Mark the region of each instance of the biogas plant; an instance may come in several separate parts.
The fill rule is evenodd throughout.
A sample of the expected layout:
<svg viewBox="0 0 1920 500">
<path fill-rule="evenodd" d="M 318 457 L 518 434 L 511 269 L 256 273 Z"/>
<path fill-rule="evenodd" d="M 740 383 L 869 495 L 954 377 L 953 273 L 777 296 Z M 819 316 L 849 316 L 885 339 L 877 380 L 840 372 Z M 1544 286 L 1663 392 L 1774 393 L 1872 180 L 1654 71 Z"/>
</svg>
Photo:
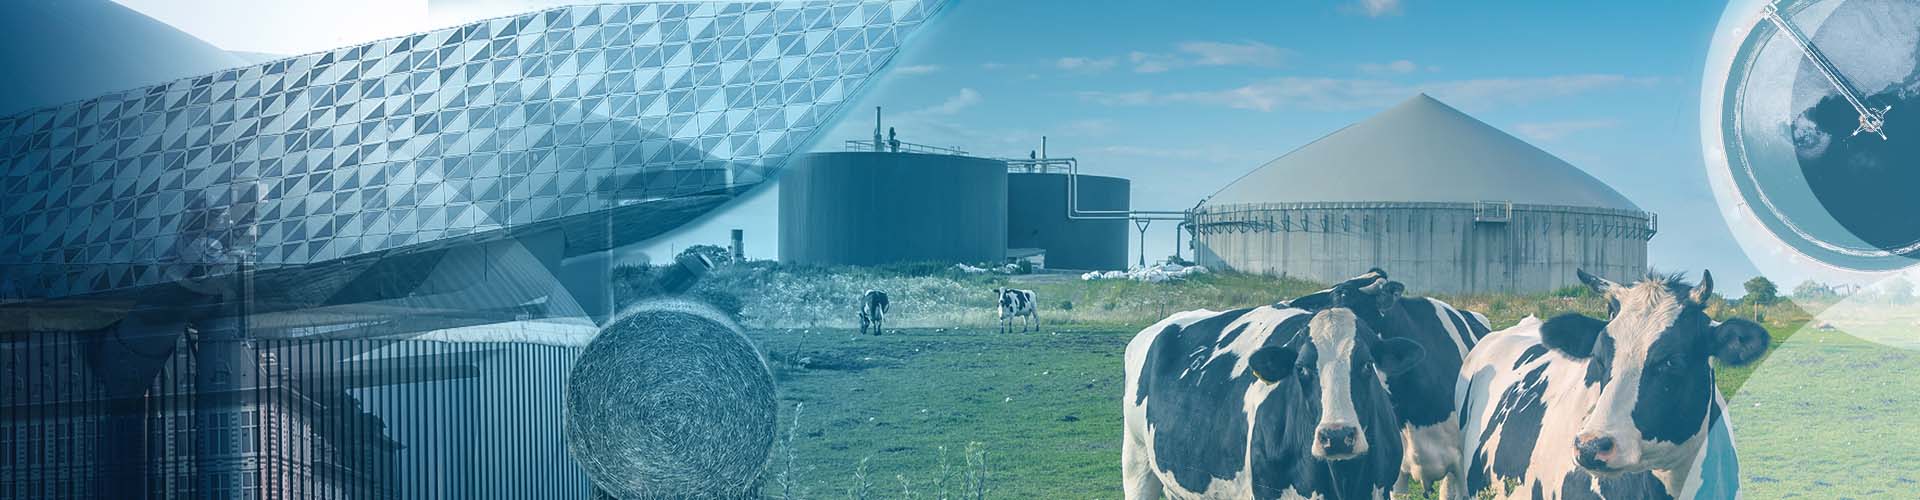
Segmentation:
<svg viewBox="0 0 1920 500">
<path fill-rule="evenodd" d="M 1128 265 L 1128 221 L 1176 220 L 1182 246 L 1177 251 L 1207 268 L 1333 282 L 1373 267 L 1391 268 L 1428 293 L 1544 292 L 1574 285 L 1575 268 L 1624 279 L 1645 273 L 1648 241 L 1658 232 L 1658 218 L 1580 168 L 1422 93 L 1361 122 L 1340 129 L 1262 165 L 1187 210 L 1134 210 L 1127 179 L 1086 174 L 1077 159 L 1037 155 L 1023 159 L 986 158 L 960 150 L 898 142 L 875 131 L 874 139 L 847 141 L 847 151 L 808 154 L 780 177 L 780 254 L 788 262 L 863 265 L 921 261 L 992 262 L 1024 258 L 1054 270 L 1108 270 Z"/>
<path fill-rule="evenodd" d="M 780 178 L 779 252 L 783 261 L 813 264 L 868 265 L 925 261 L 992 263 L 1012 258 L 1029 260 L 1044 268 L 1072 270 L 1106 270 L 1126 267 L 1128 219 L 1167 216 L 1130 210 L 1130 180 L 1080 173 L 1074 158 L 1049 158 L 1039 154 L 1027 159 L 984 158 L 959 149 L 912 144 L 881 136 L 878 121 L 873 141 L 847 140 L 847 151 L 810 154 L 799 158 Z"/>
</svg>

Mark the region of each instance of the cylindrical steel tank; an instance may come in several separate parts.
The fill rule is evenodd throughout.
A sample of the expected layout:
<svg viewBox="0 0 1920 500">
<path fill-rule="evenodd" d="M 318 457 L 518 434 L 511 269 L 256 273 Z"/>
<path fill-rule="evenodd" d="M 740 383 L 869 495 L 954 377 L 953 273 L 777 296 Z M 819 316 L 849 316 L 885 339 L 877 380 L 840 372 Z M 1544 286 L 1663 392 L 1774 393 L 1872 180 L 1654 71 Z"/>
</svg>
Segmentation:
<svg viewBox="0 0 1920 500">
<path fill-rule="evenodd" d="M 800 156 L 779 178 L 779 244 L 781 260 L 789 263 L 859 265 L 930 261 L 998 264 L 1005 258 L 1007 246 L 1007 175 L 1005 162 L 968 156 L 910 153 L 866 152 L 829 152 Z"/>
<path fill-rule="evenodd" d="M 1011 248 L 1037 248 L 1045 250 L 1045 266 L 1050 269 L 1093 270 L 1125 269 L 1128 255 L 1128 223 L 1124 218 L 1102 219 L 1073 219 L 1068 216 L 1068 185 L 1071 175 L 1062 173 L 1011 173 L 1008 177 L 1007 245 Z M 1130 181 L 1122 178 L 1087 175 L 1077 175 L 1077 209 L 1083 212 L 1100 211 L 1126 211 L 1130 209 Z"/>
</svg>

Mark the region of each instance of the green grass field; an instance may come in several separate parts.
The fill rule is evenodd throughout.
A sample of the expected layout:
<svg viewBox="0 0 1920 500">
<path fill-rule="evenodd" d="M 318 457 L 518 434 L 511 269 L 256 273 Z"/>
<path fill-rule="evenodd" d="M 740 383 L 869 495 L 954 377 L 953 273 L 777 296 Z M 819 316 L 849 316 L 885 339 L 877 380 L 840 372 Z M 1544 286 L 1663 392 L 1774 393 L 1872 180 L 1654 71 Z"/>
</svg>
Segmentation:
<svg viewBox="0 0 1920 500">
<path fill-rule="evenodd" d="M 1796 334 L 1755 370 L 1730 402 L 1747 498 L 1867 499 L 1920 497 L 1920 413 L 1920 353 L 1865 341 L 1840 332 L 1808 330 Z"/>
<path fill-rule="evenodd" d="M 972 489 L 984 484 L 989 498 L 1119 498 L 1118 471 L 1124 346 L 1138 330 L 1165 313 L 1203 307 L 1217 310 L 1269 303 L 1319 288 L 1311 283 L 1238 275 L 1214 276 L 1179 283 L 1085 282 L 1058 276 L 913 276 L 867 271 L 810 276 L 808 272 L 761 272 L 719 278 L 729 289 L 754 291 L 742 296 L 743 320 L 772 363 L 780 386 L 783 428 L 792 427 L 792 446 L 777 446 L 764 493 L 769 498 L 974 498 Z M 1848 455 L 1843 452 L 1914 440 L 1885 437 L 1918 418 L 1916 398 L 1894 400 L 1875 395 L 1904 382 L 1900 363 L 1920 364 L 1920 357 L 1889 356 L 1883 348 L 1827 332 L 1793 336 L 1808 316 L 1789 305 L 1763 310 L 1776 342 L 1791 345 L 1753 369 L 1721 369 L 1719 384 L 1730 395 L 1751 498 L 1877 498 L 1907 490 L 1920 473 L 1894 472 L 1912 462 L 1912 452 Z M 1540 295 L 1443 297 L 1455 306 L 1485 312 L 1500 329 L 1527 315 L 1549 316 L 1570 310 L 1595 314 L 1602 306 L 1595 298 Z M 1048 321 L 1041 332 L 1001 334 L 993 324 L 990 293 L 974 293 L 1003 284 L 1038 290 Z M 892 326 L 885 336 L 860 336 L 852 328 L 851 301 L 834 302 L 868 287 L 887 289 L 896 298 Z M 1865 471 L 1875 480 L 1851 482 L 1821 479 L 1849 471 Z M 1848 456 L 1897 457 L 1901 460 L 1862 464 Z M 1717 316 L 1735 315 L 1733 308 L 1717 307 Z"/>
<path fill-rule="evenodd" d="M 753 332 L 775 366 L 783 406 L 783 424 L 791 423 L 795 406 L 803 404 L 794 439 L 794 498 L 850 498 L 859 464 L 864 458 L 876 498 L 944 498 L 964 498 L 964 454 L 970 445 L 984 452 L 990 498 L 1117 498 L 1122 352 L 1133 331 L 1050 329 L 1043 333 L 1002 334 L 991 328 L 954 330 L 913 329 L 863 337 L 842 329 Z M 769 476 L 785 471 L 780 448 Z M 766 487 L 769 498 L 783 498 L 776 480 Z M 942 446 L 949 466 L 942 496 Z"/>
</svg>

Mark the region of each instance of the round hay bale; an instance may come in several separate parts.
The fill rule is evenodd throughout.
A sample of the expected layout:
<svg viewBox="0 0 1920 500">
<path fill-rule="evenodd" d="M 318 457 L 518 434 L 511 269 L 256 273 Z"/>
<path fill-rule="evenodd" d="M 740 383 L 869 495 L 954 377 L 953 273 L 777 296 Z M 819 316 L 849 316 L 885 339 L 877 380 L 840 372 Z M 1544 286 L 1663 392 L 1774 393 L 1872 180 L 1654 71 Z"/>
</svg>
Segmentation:
<svg viewBox="0 0 1920 500">
<path fill-rule="evenodd" d="M 775 436 L 777 411 L 774 382 L 763 357 L 735 324 L 706 304 L 667 298 L 634 306 L 606 325 L 577 361 L 570 374 L 566 404 L 567 439 L 570 453 L 603 492 L 620 499 L 681 498 L 739 498 L 755 494 Z"/>
</svg>

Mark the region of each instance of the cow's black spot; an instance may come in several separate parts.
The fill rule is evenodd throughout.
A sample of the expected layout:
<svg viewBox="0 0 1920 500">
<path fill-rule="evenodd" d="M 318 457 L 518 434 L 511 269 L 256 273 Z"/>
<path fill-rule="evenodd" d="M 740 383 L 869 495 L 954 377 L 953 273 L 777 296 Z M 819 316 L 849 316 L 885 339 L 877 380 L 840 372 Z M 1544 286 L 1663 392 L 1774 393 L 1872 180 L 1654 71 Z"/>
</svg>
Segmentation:
<svg viewBox="0 0 1920 500">
<path fill-rule="evenodd" d="M 1447 310 L 1449 319 L 1453 322 L 1457 336 L 1463 345 L 1470 351 L 1476 345 L 1480 337 L 1483 332 L 1478 331 L 1470 324 L 1475 323 L 1469 321 L 1467 312 L 1454 309 Z"/>
<path fill-rule="evenodd" d="M 1215 348 L 1223 348 L 1229 345 L 1241 335 L 1251 324 L 1244 323 L 1224 333 L 1215 344 Z"/>
<path fill-rule="evenodd" d="M 1615 353 L 1615 344 L 1613 338 L 1609 335 L 1602 335 L 1594 347 L 1592 355 L 1587 359 L 1586 373 L 1584 381 L 1587 386 L 1592 386 L 1603 388 L 1611 381 L 1612 376 L 1611 367 Z"/>
<path fill-rule="evenodd" d="M 1578 359 L 1588 357 L 1597 339 L 1606 327 L 1607 321 L 1592 318 L 1576 313 L 1570 313 L 1557 316 L 1546 321 L 1541 327 L 1542 340 L 1547 346 L 1560 351 L 1570 357 Z"/>
<path fill-rule="evenodd" d="M 1713 373 L 1701 338 L 1710 338 L 1710 319 L 1701 311 L 1690 307 L 1670 326 L 1655 338 L 1648 351 L 1632 413 L 1634 424 L 1645 438 L 1676 443 L 1683 442 L 1698 434 L 1711 402 Z"/>
<path fill-rule="evenodd" d="M 1464 355 L 1434 309 L 1439 305 L 1425 298 L 1401 298 L 1398 307 L 1393 307 L 1383 316 L 1369 322 L 1372 329 L 1384 338 L 1404 338 L 1419 344 L 1426 354 L 1413 368 L 1387 378 L 1391 401 L 1396 411 L 1408 425 L 1427 426 L 1444 422 L 1454 411 L 1455 382 L 1463 361 Z M 1457 311 L 1443 311 L 1452 315 Z"/>
<path fill-rule="evenodd" d="M 1549 350 L 1544 345 L 1536 344 L 1528 347 L 1516 360 L 1511 367 L 1516 370 L 1546 354 Z"/>
<path fill-rule="evenodd" d="M 1169 472 L 1181 487 L 1194 491 L 1204 490 L 1213 478 L 1230 479 L 1245 467 L 1243 454 L 1221 450 L 1244 450 L 1247 443 L 1247 414 L 1237 402 L 1256 379 L 1250 376 L 1234 377 L 1233 370 L 1240 357 L 1226 353 L 1208 362 L 1216 350 L 1214 346 L 1226 327 L 1252 310 L 1242 309 L 1221 313 L 1180 328 L 1169 327 L 1158 334 L 1151 345 L 1141 370 L 1135 404 L 1146 402 L 1146 420 L 1154 432 L 1154 451 L 1160 468 Z"/>
<path fill-rule="evenodd" d="M 1562 500 L 1599 500 L 1614 499 L 1657 500 L 1673 500 L 1666 487 L 1652 472 L 1645 471 L 1604 478 L 1597 481 L 1597 492 L 1594 477 L 1582 469 L 1576 468 L 1567 473 L 1562 482 L 1561 495 Z"/>
<path fill-rule="evenodd" d="M 1548 408 L 1543 397 L 1550 388 L 1550 380 L 1545 377 L 1546 365 L 1542 365 L 1527 373 L 1522 380 L 1507 387 L 1477 441 L 1483 445 L 1489 442 L 1497 429 L 1501 438 L 1496 450 L 1487 450 L 1482 447 L 1475 454 L 1469 468 L 1468 491 L 1480 491 L 1506 479 L 1523 479 L 1527 474 Z"/>
</svg>

